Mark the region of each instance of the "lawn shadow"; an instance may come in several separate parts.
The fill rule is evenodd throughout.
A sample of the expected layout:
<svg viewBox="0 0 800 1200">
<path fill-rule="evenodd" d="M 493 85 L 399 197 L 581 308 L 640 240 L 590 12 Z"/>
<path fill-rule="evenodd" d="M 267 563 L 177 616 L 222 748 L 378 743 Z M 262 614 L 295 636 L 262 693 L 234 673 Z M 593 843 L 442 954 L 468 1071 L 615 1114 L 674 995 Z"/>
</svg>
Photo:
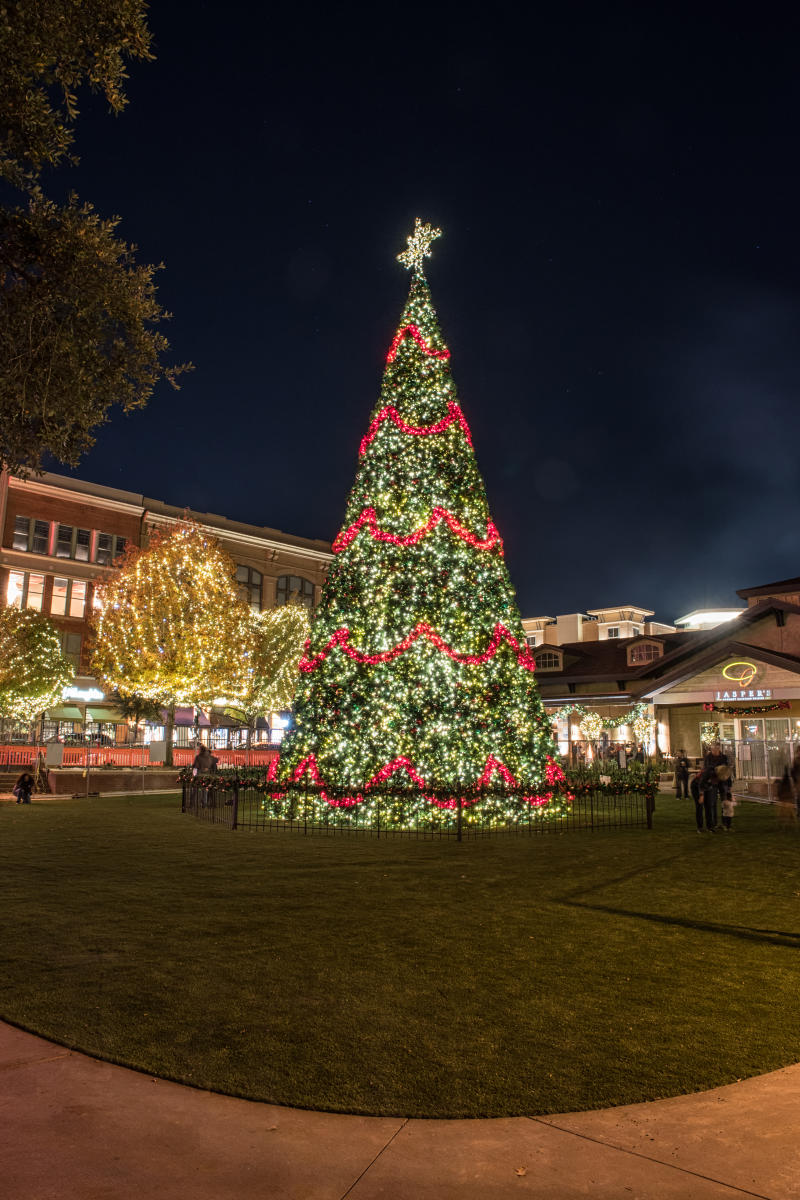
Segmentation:
<svg viewBox="0 0 800 1200">
<path fill-rule="evenodd" d="M 800 931 L 775 930 L 690 919 L 617 907 L 610 905 L 590 903 L 580 897 L 587 897 L 616 884 L 627 882 L 685 857 L 685 853 L 679 853 L 651 862 L 587 888 L 582 888 L 568 893 L 561 897 L 554 897 L 553 902 L 564 906 L 629 918 L 704 932 L 717 933 L 749 941 L 800 948 Z"/>
</svg>

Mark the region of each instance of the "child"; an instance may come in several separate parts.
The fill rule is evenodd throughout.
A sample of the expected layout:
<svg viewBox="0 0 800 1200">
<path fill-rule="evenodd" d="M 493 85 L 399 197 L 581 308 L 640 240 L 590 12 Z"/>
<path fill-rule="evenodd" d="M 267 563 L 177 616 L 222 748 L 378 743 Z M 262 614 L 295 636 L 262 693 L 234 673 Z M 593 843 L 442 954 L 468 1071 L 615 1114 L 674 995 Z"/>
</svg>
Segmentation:
<svg viewBox="0 0 800 1200">
<path fill-rule="evenodd" d="M 733 797 L 732 791 L 728 788 L 723 794 L 722 805 L 722 821 L 725 832 L 732 832 L 732 823 L 734 812 L 736 802 Z"/>
</svg>

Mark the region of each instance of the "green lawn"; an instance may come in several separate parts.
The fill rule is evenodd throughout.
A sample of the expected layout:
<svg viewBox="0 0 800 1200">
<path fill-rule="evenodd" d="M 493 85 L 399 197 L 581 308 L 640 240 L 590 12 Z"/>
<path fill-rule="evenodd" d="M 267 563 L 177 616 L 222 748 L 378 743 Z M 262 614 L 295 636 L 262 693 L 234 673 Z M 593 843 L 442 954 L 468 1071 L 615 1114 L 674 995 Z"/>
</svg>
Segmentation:
<svg viewBox="0 0 800 1200">
<path fill-rule="evenodd" d="M 159 1075 L 235 1095 L 335 1111 L 422 1116 L 478 1116 L 552 1112 L 631 1102 L 711 1087 L 799 1060 L 798 998 L 800 978 L 800 837 L 778 829 L 772 809 L 740 804 L 734 835 L 696 835 L 691 803 L 660 796 L 654 830 L 435 842 L 237 832 L 206 826 L 179 812 L 178 798 L 38 799 L 31 807 L 0 803 L 0 863 L 3 903 L 0 948 L 0 1012 L 6 1019 L 64 1044 Z"/>
</svg>

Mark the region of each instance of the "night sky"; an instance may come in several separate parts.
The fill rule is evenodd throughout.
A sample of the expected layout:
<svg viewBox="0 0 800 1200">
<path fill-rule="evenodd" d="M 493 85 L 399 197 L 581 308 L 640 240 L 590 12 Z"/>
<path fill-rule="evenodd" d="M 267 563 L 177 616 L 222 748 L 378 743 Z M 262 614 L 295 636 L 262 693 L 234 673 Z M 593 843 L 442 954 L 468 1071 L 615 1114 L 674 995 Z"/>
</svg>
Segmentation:
<svg viewBox="0 0 800 1200">
<path fill-rule="evenodd" d="M 147 408 L 125 417 L 115 410 L 76 476 L 306 537 L 335 537 L 408 285 L 408 273 L 395 261 L 417 216 L 444 229 L 426 268 L 458 388 L 524 617 L 636 602 L 669 621 L 698 606 L 740 604 L 734 589 L 797 575 L 800 362 L 799 23 L 771 6 L 536 5 L 524 19 L 512 6 L 390 6 L 372 9 L 160 1 L 149 11 L 157 62 L 132 65 L 127 111 L 113 119 L 102 100 L 85 95 L 76 134 L 81 166 L 53 173 L 46 186 L 57 196 L 72 187 L 104 215 L 121 214 L 120 235 L 139 245 L 141 261 L 165 261 L 159 288 L 175 360 L 197 364 L 178 394 L 162 383 Z"/>
</svg>

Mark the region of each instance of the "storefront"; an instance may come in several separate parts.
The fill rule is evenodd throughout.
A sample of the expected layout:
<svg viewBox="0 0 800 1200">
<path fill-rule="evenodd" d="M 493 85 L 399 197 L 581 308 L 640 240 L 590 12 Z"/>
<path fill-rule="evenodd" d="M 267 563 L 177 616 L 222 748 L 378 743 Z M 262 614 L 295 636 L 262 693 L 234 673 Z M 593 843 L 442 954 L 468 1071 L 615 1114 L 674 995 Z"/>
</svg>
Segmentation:
<svg viewBox="0 0 800 1200">
<path fill-rule="evenodd" d="M 721 741 L 732 760 L 738 779 L 763 779 L 780 777 L 800 742 L 800 664 L 787 655 L 768 650 L 751 643 L 745 649 L 740 644 L 708 666 L 681 680 L 664 684 L 650 691 L 647 696 L 659 709 L 662 721 L 669 729 L 669 745 L 672 750 L 682 749 L 690 756 L 700 756 L 703 747 L 716 740 Z"/>
</svg>

